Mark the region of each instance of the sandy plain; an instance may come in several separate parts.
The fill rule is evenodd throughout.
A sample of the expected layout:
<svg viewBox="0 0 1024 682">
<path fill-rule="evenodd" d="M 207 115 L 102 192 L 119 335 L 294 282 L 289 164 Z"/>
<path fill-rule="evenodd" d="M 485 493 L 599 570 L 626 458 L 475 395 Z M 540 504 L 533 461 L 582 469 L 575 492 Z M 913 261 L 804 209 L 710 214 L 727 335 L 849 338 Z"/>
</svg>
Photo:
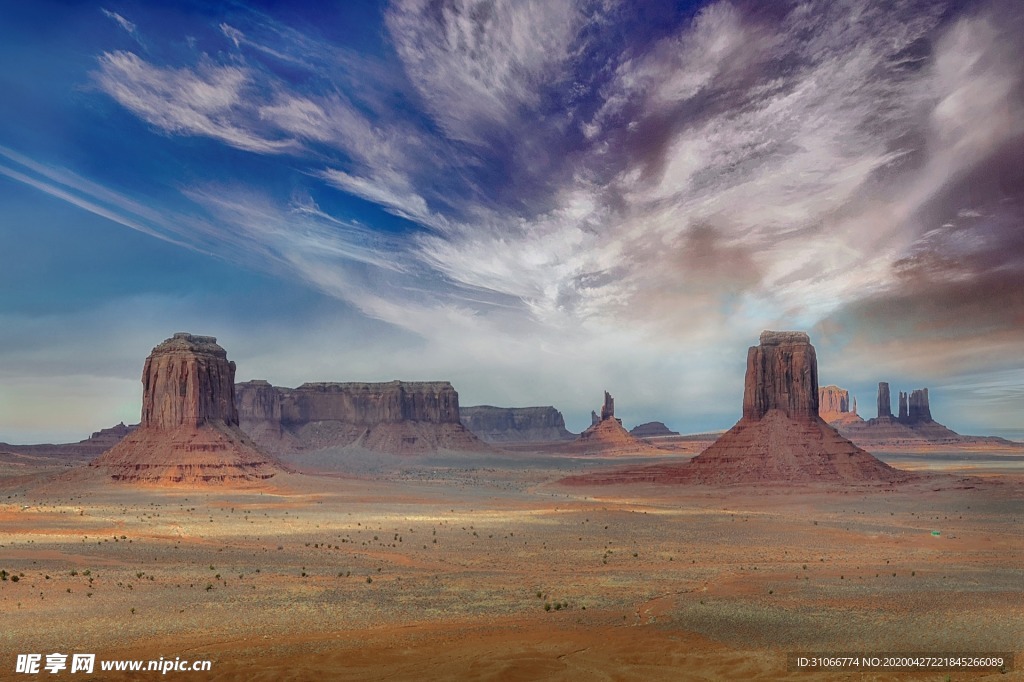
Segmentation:
<svg viewBox="0 0 1024 682">
<path fill-rule="evenodd" d="M 210 673 L 95 673 L 90 679 L 341 680 L 754 680 L 1024 679 L 1024 463 L 1012 457 L 890 453 L 890 463 L 941 474 L 902 488 L 777 486 L 711 488 L 655 485 L 568 487 L 557 482 L 566 475 L 617 466 L 621 461 L 521 453 L 400 458 L 327 451 L 293 463 L 322 474 L 277 476 L 271 485 L 245 490 L 142 488 L 106 483 L 82 465 L 9 457 L 0 464 L 0 568 L 20 580 L 0 580 L 0 679 L 31 679 L 13 672 L 17 653 L 94 653 L 101 659 L 210 659 Z M 786 655 L 794 652 L 1015 653 L 1018 664 L 1008 672 L 813 672 L 789 670 Z M 66 672 L 42 678 L 80 678 Z"/>
</svg>

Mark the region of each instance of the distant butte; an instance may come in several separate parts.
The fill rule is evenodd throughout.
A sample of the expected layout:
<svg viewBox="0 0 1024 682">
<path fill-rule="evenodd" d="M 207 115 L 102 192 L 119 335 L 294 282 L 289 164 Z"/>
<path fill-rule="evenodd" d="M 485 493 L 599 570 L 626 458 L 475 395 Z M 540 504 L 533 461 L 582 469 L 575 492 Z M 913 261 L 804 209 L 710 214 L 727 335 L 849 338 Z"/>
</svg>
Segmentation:
<svg viewBox="0 0 1024 682">
<path fill-rule="evenodd" d="M 563 415 L 552 406 L 509 408 L 483 405 L 479 406 L 459 407 L 460 422 L 485 442 L 498 444 L 509 443 L 530 443 L 572 440 L 576 436 L 566 429 Z"/>
<path fill-rule="evenodd" d="M 854 441 L 869 446 L 906 447 L 916 447 L 940 444 L 945 445 L 969 445 L 974 444 L 1013 445 L 1007 440 L 990 437 L 963 436 L 932 419 L 928 388 L 916 389 L 909 392 L 898 391 L 898 416 L 892 415 L 890 390 L 888 382 L 878 382 L 877 416 L 868 420 L 849 423 L 834 423 L 844 435 Z"/>
<path fill-rule="evenodd" d="M 594 423 L 589 427 L 575 440 L 559 447 L 557 451 L 565 454 L 610 456 L 631 455 L 666 455 L 665 450 L 651 445 L 630 434 L 622 425 L 620 420 L 614 416 L 614 399 L 606 390 L 600 414 Z"/>
<path fill-rule="evenodd" d="M 806 333 L 765 331 L 761 334 L 760 345 L 749 348 L 745 378 L 742 419 L 702 453 L 684 464 L 658 465 L 571 477 L 562 481 L 568 484 L 655 482 L 665 483 L 734 484 L 834 482 L 839 483 L 884 482 L 891 483 L 909 479 L 910 475 L 890 467 L 844 438 L 819 417 L 817 367 L 815 351 Z"/>
<path fill-rule="evenodd" d="M 819 388 L 819 416 L 827 423 L 837 428 L 841 425 L 863 422 L 862 418 L 857 413 L 856 397 L 852 402 L 852 408 L 848 390 L 832 385 Z"/>
<path fill-rule="evenodd" d="M 340 447 L 349 447 L 396 454 L 426 454 L 442 451 L 465 451 L 486 452 L 492 450 L 460 422 L 458 394 L 448 381 L 422 382 L 395 381 L 380 383 L 347 382 L 343 383 L 326 382 L 306 383 L 297 388 L 275 387 L 263 379 L 235 385 L 236 397 L 242 429 L 268 451 L 283 455 L 304 451 Z"/>
<path fill-rule="evenodd" d="M 142 420 L 140 426 L 126 435 L 112 448 L 93 461 L 90 466 L 103 470 L 112 480 L 149 484 L 230 484 L 265 480 L 284 470 L 274 459 L 259 449 L 239 428 L 238 414 L 234 404 L 234 384 L 235 364 L 228 361 L 225 350 L 217 344 L 214 337 L 178 333 L 154 348 L 146 360 L 142 376 L 143 390 Z"/>
<path fill-rule="evenodd" d="M 669 436 L 678 436 L 679 432 L 670 430 L 664 423 L 657 421 L 641 424 L 631 429 L 629 433 L 638 438 L 645 438 Z"/>
</svg>

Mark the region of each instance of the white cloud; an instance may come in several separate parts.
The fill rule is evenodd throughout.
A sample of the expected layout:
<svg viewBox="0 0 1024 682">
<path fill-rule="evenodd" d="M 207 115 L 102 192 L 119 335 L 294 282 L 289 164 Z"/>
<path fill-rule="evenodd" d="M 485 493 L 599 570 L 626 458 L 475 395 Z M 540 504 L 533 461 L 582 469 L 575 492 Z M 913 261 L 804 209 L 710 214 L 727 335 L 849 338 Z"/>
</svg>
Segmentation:
<svg viewBox="0 0 1024 682">
<path fill-rule="evenodd" d="M 433 117 L 451 139 L 481 142 L 484 130 L 495 127 L 509 128 L 523 109 L 532 110 L 538 105 L 540 87 L 559 78 L 582 18 L 580 11 L 569 0 L 527 0 L 522 2 L 467 0 L 430 3 L 423 0 L 393 3 L 386 15 L 387 27 L 408 75 Z"/>
<path fill-rule="evenodd" d="M 135 24 L 116 12 L 101 8 L 103 14 L 114 21 L 125 31 L 137 41 L 141 43 L 141 40 Z"/>
<path fill-rule="evenodd" d="M 94 74 L 98 85 L 122 105 L 152 125 L 168 133 L 208 136 L 243 150 L 266 153 L 278 153 L 294 148 L 293 141 L 263 137 L 246 125 L 245 118 L 251 114 L 249 102 L 251 95 L 252 77 L 244 68 L 233 66 L 219 66 L 204 62 L 198 70 L 155 67 L 129 52 L 103 53 L 100 59 L 100 71 Z"/>
</svg>

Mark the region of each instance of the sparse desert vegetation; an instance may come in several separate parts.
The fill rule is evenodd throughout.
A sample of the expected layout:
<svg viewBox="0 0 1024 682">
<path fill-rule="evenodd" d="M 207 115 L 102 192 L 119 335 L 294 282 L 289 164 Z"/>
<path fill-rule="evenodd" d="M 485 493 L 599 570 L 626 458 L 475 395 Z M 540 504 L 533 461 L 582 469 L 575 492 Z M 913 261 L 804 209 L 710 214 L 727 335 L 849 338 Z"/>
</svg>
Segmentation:
<svg viewBox="0 0 1024 682">
<path fill-rule="evenodd" d="M 611 663 L 637 679 L 674 679 L 684 660 L 719 678 L 741 673 L 773 680 L 786 650 L 868 649 L 1013 651 L 1024 636 L 1020 617 L 1024 536 L 1019 520 L 1024 488 L 1015 475 L 966 483 L 954 477 L 898 489 L 820 487 L 711 489 L 689 486 L 564 487 L 556 481 L 570 471 L 605 466 L 605 462 L 549 458 L 547 468 L 512 457 L 505 468 L 492 467 L 490 458 L 463 455 L 463 467 L 445 468 L 430 460 L 387 471 L 364 471 L 360 479 L 292 475 L 273 488 L 228 491 L 117 486 L 81 479 L 74 488 L 4 483 L 0 604 L 21 648 L 95 650 L 110 656 L 174 655 L 185 649 L 210 657 L 227 680 L 248 670 L 281 672 L 300 663 L 310 671 L 332 669 L 351 679 L 409 678 L 424 665 L 470 675 L 460 651 L 473 651 L 486 670 L 543 671 L 576 679 Z"/>
</svg>

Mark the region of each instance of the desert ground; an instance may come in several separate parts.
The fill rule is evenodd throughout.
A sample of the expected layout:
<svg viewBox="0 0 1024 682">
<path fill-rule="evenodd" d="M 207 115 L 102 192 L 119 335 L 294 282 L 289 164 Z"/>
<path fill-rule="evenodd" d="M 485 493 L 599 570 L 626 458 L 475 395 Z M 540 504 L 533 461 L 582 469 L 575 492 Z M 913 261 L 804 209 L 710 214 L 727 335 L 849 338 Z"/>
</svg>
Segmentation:
<svg viewBox="0 0 1024 682">
<path fill-rule="evenodd" d="M 566 475 L 617 466 L 622 461 L 523 453 L 390 458 L 371 453 L 325 452 L 292 461 L 292 465 L 319 475 L 283 474 L 253 489 L 146 487 L 108 483 L 84 465 L 7 455 L 0 464 L 0 566 L 10 577 L 0 583 L 0 679 L 31 679 L 14 672 L 17 653 L 96 653 L 98 659 L 210 659 L 210 673 L 95 673 L 91 679 L 318 680 L 721 680 L 1024 679 L 1024 460 L 1013 455 L 976 453 L 887 453 L 889 463 L 931 475 L 906 486 L 797 486 L 719 487 L 652 485 L 569 487 L 557 482 Z M 1007 672 L 814 672 L 789 670 L 786 655 L 793 652 L 1016 653 L 1017 665 Z M 66 672 L 44 678 L 87 677 Z"/>
</svg>

